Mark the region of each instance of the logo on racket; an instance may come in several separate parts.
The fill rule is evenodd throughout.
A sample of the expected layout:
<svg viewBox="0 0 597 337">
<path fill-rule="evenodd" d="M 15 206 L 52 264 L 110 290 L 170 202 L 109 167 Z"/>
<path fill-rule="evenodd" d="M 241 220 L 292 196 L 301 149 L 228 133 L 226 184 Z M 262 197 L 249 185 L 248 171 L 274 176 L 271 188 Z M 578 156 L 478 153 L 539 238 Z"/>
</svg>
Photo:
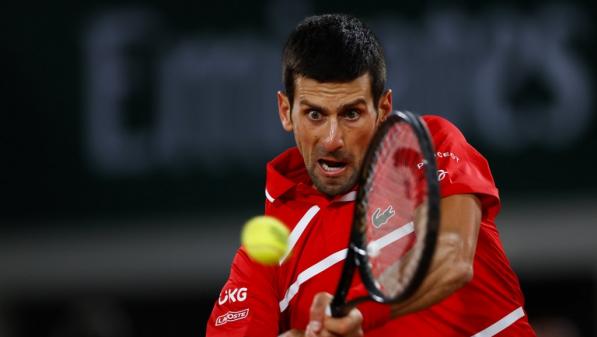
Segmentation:
<svg viewBox="0 0 597 337">
<path fill-rule="evenodd" d="M 375 228 L 378 229 L 389 221 L 389 219 L 393 217 L 395 215 L 395 211 L 391 205 L 389 205 L 382 213 L 381 208 L 376 208 L 371 217 L 372 223 Z"/>
</svg>

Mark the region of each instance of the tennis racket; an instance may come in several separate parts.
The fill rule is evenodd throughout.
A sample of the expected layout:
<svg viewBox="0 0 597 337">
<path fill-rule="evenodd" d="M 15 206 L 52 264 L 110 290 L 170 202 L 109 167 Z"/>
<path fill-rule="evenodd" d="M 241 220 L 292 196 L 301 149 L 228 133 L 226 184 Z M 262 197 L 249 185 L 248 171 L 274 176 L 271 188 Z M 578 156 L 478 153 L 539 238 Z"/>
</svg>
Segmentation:
<svg viewBox="0 0 597 337">
<path fill-rule="evenodd" d="M 330 305 L 332 317 L 344 317 L 355 305 L 367 300 L 372 300 L 382 303 L 395 303 L 405 300 L 415 292 L 422 282 L 427 272 L 434 252 L 439 222 L 439 189 L 433 147 L 425 124 L 415 115 L 409 112 L 395 111 L 379 127 L 366 154 L 360 175 L 359 190 L 357 194 L 350 240 L 346 259 L 336 293 Z M 368 295 L 347 301 L 347 296 L 357 267 Z"/>
</svg>

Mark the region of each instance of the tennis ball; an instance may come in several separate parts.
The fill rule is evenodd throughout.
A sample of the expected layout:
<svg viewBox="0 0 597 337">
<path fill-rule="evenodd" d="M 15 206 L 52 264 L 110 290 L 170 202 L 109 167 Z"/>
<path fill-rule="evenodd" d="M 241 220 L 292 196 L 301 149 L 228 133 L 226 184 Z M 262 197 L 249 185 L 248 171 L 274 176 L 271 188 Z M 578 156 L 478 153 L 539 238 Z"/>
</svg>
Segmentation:
<svg viewBox="0 0 597 337">
<path fill-rule="evenodd" d="M 289 230 L 284 224 L 274 217 L 268 216 L 256 216 L 248 221 L 244 226 L 241 235 L 241 242 L 252 259 L 264 265 L 273 265 L 277 264 L 287 251 Z"/>
</svg>

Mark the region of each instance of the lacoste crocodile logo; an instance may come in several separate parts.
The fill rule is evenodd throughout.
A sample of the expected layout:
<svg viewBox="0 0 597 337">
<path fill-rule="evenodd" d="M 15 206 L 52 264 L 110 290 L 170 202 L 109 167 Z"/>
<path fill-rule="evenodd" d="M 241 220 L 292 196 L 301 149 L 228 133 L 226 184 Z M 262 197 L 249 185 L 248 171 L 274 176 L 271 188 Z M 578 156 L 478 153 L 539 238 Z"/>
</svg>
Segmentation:
<svg viewBox="0 0 597 337">
<path fill-rule="evenodd" d="M 390 205 L 382 213 L 381 208 L 376 208 L 371 217 L 372 222 L 374 227 L 378 229 L 389 221 L 389 219 L 393 217 L 395 215 L 395 211 L 391 205 Z"/>
</svg>

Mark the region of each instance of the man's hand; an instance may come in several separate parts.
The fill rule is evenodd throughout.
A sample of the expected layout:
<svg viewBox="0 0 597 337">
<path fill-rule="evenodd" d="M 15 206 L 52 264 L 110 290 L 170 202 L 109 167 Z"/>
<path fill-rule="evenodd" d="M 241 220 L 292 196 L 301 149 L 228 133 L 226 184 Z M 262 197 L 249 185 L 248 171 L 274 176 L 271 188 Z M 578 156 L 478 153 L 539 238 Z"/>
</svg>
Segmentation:
<svg viewBox="0 0 597 337">
<path fill-rule="evenodd" d="M 305 332 L 305 337 L 363 337 L 363 331 L 361 326 L 363 319 L 361 312 L 354 307 L 347 316 L 340 318 L 333 318 L 325 313 L 333 297 L 331 294 L 322 292 L 318 294 L 314 297 L 310 311 L 310 321 Z"/>
<path fill-rule="evenodd" d="M 279 337 L 305 337 L 305 332 L 301 330 L 293 329 L 285 332 L 278 336 Z"/>
</svg>

